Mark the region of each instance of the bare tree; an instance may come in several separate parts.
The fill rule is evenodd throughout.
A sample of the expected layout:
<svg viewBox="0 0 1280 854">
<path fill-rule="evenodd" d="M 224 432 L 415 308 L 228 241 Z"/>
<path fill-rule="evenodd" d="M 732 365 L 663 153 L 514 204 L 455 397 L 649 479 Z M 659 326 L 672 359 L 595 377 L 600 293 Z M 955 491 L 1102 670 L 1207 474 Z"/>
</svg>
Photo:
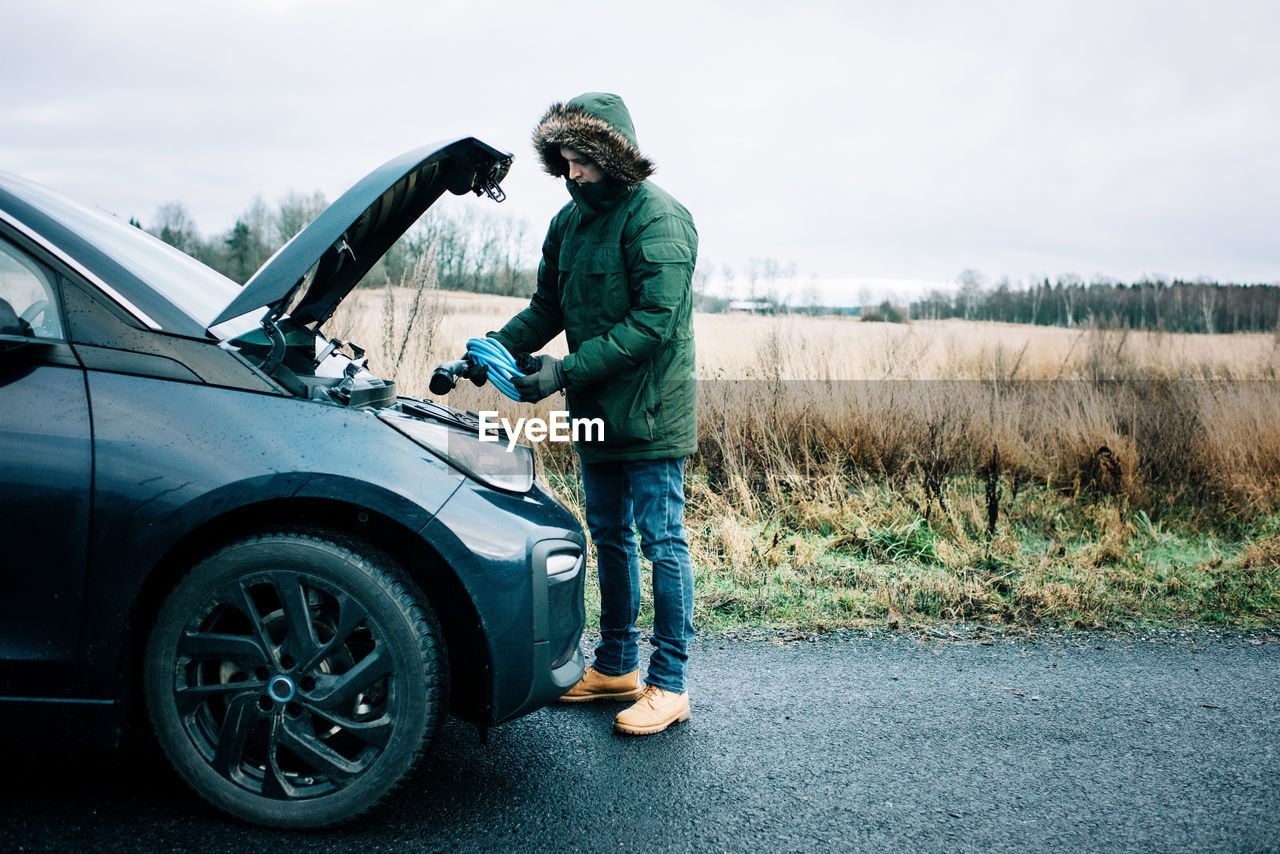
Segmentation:
<svg viewBox="0 0 1280 854">
<path fill-rule="evenodd" d="M 963 317 L 967 320 L 973 319 L 981 296 L 983 277 L 978 271 L 967 269 L 960 273 L 957 279 L 960 299 L 963 309 Z"/>
<path fill-rule="evenodd" d="M 159 206 L 155 215 L 155 223 L 149 232 L 166 243 L 188 254 L 194 255 L 197 251 L 201 241 L 194 222 L 184 205 L 177 201 L 170 201 Z"/>
<path fill-rule="evenodd" d="M 780 277 L 782 268 L 778 259 L 770 257 L 761 259 L 759 271 L 763 287 L 762 297 L 771 304 L 775 305 L 779 302 L 777 284 Z"/>
<path fill-rule="evenodd" d="M 303 195 L 291 190 L 279 200 L 275 221 L 277 245 L 283 245 L 319 216 L 328 205 L 323 193 L 317 191 L 309 195 Z"/>
<path fill-rule="evenodd" d="M 714 263 L 704 261 L 697 264 L 692 276 L 692 288 L 695 307 L 702 303 L 706 295 L 707 286 L 711 275 L 711 271 L 716 267 Z"/>
<path fill-rule="evenodd" d="M 798 265 L 794 259 L 790 259 L 783 264 L 781 271 L 781 277 L 785 284 L 783 290 L 790 296 L 800 296 L 795 293 L 799 285 L 797 271 L 798 273 Z"/>
<path fill-rule="evenodd" d="M 1082 278 L 1074 273 L 1059 275 L 1058 282 L 1061 289 L 1061 293 L 1065 315 L 1065 324 L 1068 328 L 1074 326 L 1076 302 L 1082 287 Z"/>
<path fill-rule="evenodd" d="M 734 288 L 735 274 L 734 268 L 729 263 L 723 264 L 722 273 L 724 280 L 724 296 L 728 299 L 732 300 L 735 296 Z"/>
<path fill-rule="evenodd" d="M 1215 333 L 1214 315 L 1218 294 L 1216 286 L 1203 283 L 1200 289 L 1201 301 L 1201 309 L 1204 321 L 1204 328 L 1206 333 L 1211 334 Z"/>
<path fill-rule="evenodd" d="M 817 314 L 822 302 L 822 292 L 819 283 L 819 276 L 815 273 L 810 273 L 808 281 L 801 294 L 801 303 L 805 309 L 810 314 Z"/>
<path fill-rule="evenodd" d="M 758 258 L 753 257 L 748 259 L 746 267 L 746 276 L 748 283 L 748 299 L 753 302 L 757 299 L 757 284 L 761 276 L 762 261 Z"/>
</svg>

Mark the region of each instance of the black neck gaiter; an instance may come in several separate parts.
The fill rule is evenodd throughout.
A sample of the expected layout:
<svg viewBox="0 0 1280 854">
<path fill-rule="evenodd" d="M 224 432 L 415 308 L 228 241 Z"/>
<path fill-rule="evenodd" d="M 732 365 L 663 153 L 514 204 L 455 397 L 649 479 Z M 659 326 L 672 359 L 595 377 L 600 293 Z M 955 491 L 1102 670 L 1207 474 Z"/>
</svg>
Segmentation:
<svg viewBox="0 0 1280 854">
<path fill-rule="evenodd" d="M 608 178 L 601 182 L 581 184 L 566 180 L 566 184 L 569 194 L 584 213 L 593 216 L 602 214 L 612 209 L 632 186 Z"/>
</svg>

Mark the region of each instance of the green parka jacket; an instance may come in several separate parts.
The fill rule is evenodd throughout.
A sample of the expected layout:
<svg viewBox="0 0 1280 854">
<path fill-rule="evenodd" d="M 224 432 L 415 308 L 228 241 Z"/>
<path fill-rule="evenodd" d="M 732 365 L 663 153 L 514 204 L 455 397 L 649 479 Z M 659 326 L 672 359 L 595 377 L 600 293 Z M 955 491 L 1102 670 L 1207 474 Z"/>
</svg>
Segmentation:
<svg viewBox="0 0 1280 854">
<path fill-rule="evenodd" d="M 692 275 L 696 261 L 697 235 L 690 213 L 670 195 L 646 179 L 654 166 L 639 153 L 629 113 L 618 96 L 591 93 L 551 108 L 535 130 L 534 140 L 548 173 L 564 177 L 569 170 L 559 150 L 562 144 L 591 158 L 609 176 L 604 183 L 581 186 L 567 181 L 572 200 L 553 218 L 543 246 L 536 291 L 529 305 L 492 336 L 513 352 L 534 352 L 564 330 L 570 354 L 562 361 L 571 418 L 603 419 L 604 441 L 578 443 L 577 450 L 585 462 L 679 458 L 693 454 L 697 446 L 695 358 L 692 330 Z"/>
</svg>

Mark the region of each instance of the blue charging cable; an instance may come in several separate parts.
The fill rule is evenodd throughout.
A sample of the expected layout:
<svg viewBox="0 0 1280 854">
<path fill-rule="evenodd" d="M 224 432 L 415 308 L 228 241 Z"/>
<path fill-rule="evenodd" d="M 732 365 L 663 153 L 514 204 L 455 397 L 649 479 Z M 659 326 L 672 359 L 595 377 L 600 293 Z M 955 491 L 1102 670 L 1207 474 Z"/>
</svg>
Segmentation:
<svg viewBox="0 0 1280 854">
<path fill-rule="evenodd" d="M 521 397 L 511 381 L 513 377 L 525 375 L 517 365 L 516 359 L 512 355 L 502 344 L 492 338 L 474 338 L 467 341 L 466 357 L 474 363 L 487 368 L 487 378 L 499 392 L 518 403 Z"/>
</svg>

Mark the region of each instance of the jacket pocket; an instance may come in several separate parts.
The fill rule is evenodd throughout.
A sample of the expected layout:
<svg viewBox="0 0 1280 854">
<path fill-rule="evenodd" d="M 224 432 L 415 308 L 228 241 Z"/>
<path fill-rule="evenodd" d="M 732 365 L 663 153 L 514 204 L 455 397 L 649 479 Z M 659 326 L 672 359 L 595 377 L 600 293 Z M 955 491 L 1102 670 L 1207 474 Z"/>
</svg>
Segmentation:
<svg viewBox="0 0 1280 854">
<path fill-rule="evenodd" d="M 654 437 L 654 416 L 651 406 L 652 378 L 646 370 L 623 380 L 597 383 L 583 388 L 570 390 L 568 394 L 569 408 L 574 418 L 600 418 L 604 424 L 604 443 L 612 445 L 651 441 Z"/>
<path fill-rule="evenodd" d="M 586 338 L 601 334 L 625 318 L 631 307 L 627 270 L 620 247 L 606 246 L 596 248 L 587 264 L 585 286 L 580 307 L 588 317 L 589 332 Z"/>
<path fill-rule="evenodd" d="M 692 263 L 694 259 L 691 247 L 684 243 L 669 241 L 657 241 L 641 244 L 641 254 L 644 260 L 650 263 Z"/>
</svg>

